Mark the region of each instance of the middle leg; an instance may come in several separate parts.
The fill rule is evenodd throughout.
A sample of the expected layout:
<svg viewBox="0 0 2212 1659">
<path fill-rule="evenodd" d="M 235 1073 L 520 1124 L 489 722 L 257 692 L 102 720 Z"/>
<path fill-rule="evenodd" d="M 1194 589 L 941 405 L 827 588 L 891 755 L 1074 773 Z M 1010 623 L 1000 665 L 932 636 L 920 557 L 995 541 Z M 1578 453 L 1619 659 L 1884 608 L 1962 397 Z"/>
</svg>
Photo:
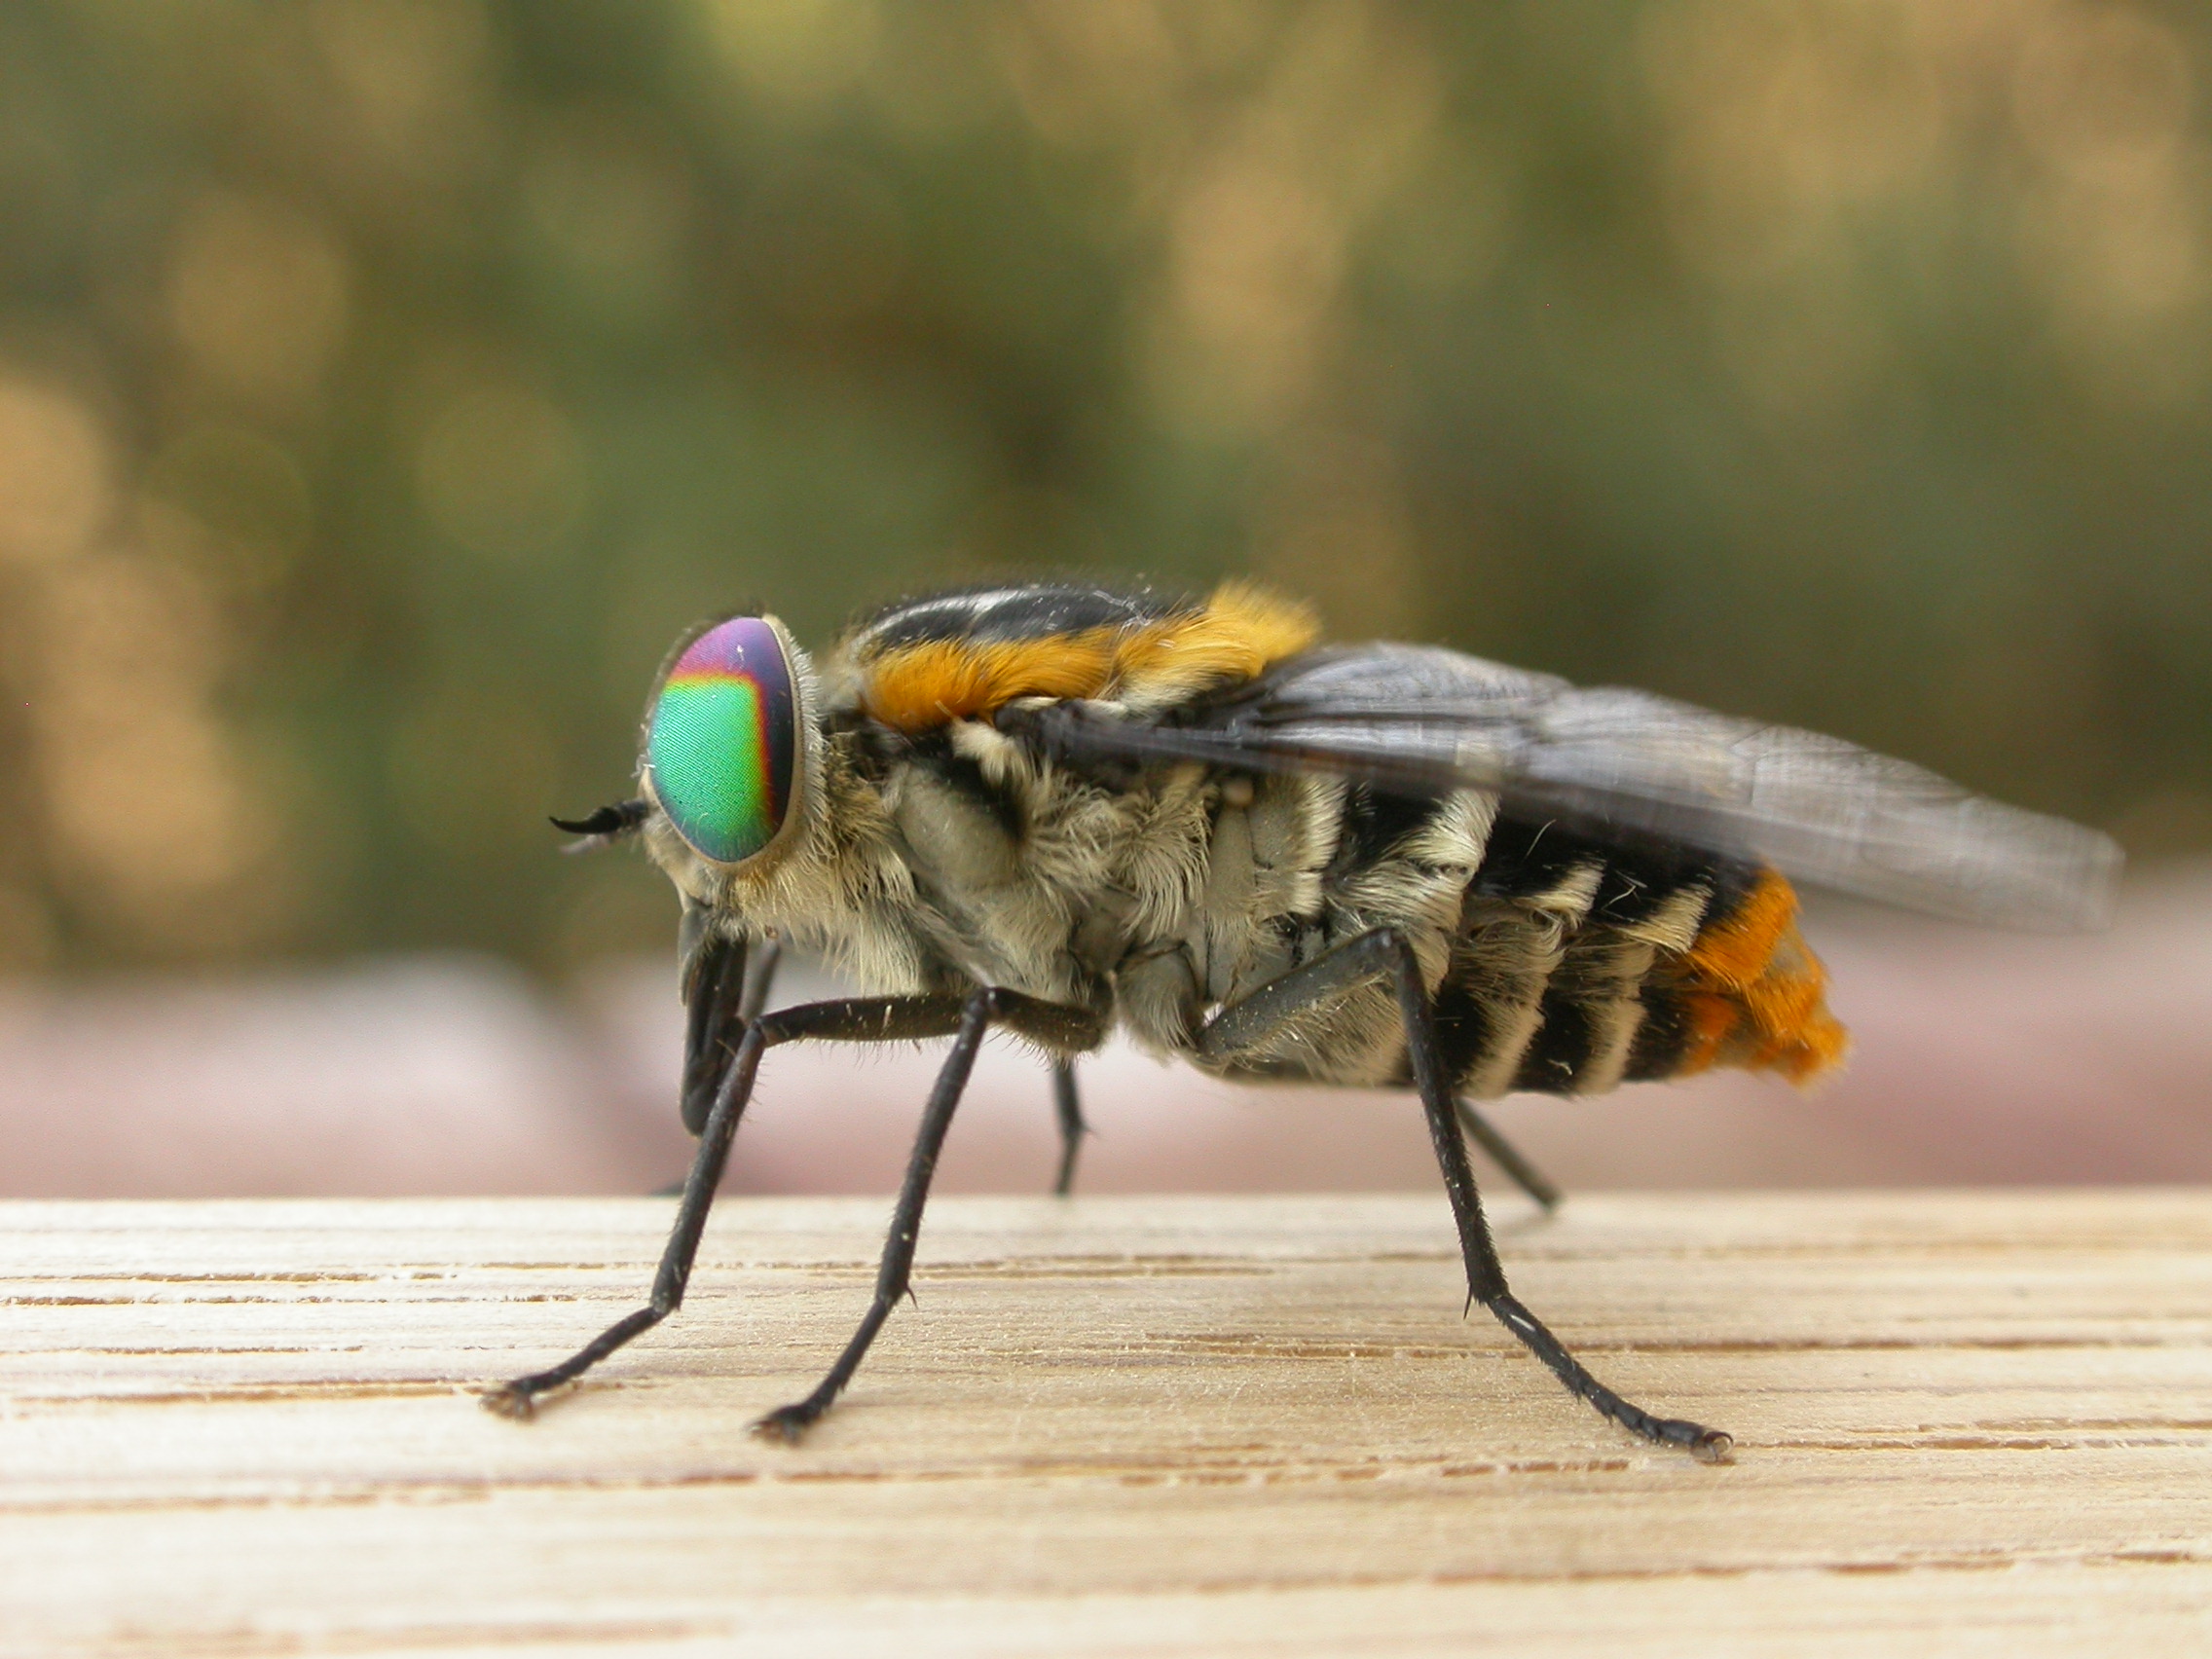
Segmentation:
<svg viewBox="0 0 2212 1659">
<path fill-rule="evenodd" d="M 922 1216 L 940 1153 L 984 1037 L 992 1023 L 1012 1018 L 1032 1028 L 1057 1023 L 1060 1039 L 1086 1048 L 1097 1040 L 1096 1021 L 1083 1011 L 1048 1004 L 1013 991 L 984 987 L 968 996 L 956 1034 L 923 1116 L 884 1248 L 873 1297 L 854 1336 L 812 1393 L 756 1420 L 752 1431 L 762 1437 L 793 1443 L 830 1407 L 852 1378 L 898 1301 L 907 1293 Z"/>
<path fill-rule="evenodd" d="M 1058 1198 L 1070 1196 L 1083 1138 L 1089 1132 L 1082 1112 L 1073 1060 L 1060 1055 L 1051 1061 L 1055 1115 L 1062 1151 L 1053 1191 Z"/>
</svg>

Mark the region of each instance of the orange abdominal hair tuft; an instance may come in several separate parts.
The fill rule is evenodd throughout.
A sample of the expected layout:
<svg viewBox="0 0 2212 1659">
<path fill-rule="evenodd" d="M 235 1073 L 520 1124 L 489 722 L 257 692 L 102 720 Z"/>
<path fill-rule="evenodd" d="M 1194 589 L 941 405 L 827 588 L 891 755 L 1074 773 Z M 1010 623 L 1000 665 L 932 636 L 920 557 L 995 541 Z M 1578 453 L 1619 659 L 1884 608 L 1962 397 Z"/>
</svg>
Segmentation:
<svg viewBox="0 0 2212 1659">
<path fill-rule="evenodd" d="M 1152 705 L 1257 676 L 1267 666 L 1308 648 L 1318 638 L 1318 625 L 1309 608 L 1244 584 L 1226 583 L 1196 608 L 1141 623 L 1013 641 L 931 640 L 894 647 L 865 664 L 862 701 L 869 717 L 901 730 L 921 731 L 952 720 L 981 717 L 1020 697 L 1106 698 Z"/>
<path fill-rule="evenodd" d="M 1838 1063 L 1848 1045 L 1847 1032 L 1825 1006 L 1826 972 L 1803 941 L 1796 926 L 1797 895 L 1786 879 L 1769 869 L 1734 910 L 1705 928 L 1683 959 L 1680 983 L 1689 1014 L 1691 1037 L 1677 1075 L 1685 1075 L 1722 1064 L 1776 1071 L 1794 1082 L 1805 1083 Z"/>
</svg>

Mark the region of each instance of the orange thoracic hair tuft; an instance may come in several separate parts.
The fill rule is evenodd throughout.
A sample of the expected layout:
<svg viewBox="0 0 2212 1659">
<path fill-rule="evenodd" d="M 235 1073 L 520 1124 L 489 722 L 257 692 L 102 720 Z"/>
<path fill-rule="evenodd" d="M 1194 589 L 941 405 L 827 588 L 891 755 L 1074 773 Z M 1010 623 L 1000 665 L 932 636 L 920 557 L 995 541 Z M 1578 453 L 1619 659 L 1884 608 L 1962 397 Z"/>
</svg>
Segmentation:
<svg viewBox="0 0 2212 1659">
<path fill-rule="evenodd" d="M 1240 583 L 1228 583 L 1197 608 L 1135 624 L 1011 641 L 931 640 L 894 647 L 863 665 L 862 704 L 872 718 L 901 730 L 919 731 L 955 719 L 977 718 L 1020 697 L 1111 698 L 1155 704 L 1255 676 L 1272 663 L 1293 655 L 1314 644 L 1319 627 L 1308 608 Z"/>
</svg>

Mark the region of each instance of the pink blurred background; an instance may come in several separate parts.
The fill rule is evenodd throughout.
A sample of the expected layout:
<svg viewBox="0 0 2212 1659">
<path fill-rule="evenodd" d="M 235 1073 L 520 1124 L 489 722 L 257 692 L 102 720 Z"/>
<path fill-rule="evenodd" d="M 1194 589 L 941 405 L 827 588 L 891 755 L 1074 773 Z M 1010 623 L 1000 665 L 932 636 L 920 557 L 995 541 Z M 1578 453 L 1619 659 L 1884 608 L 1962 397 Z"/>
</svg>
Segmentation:
<svg viewBox="0 0 2212 1659">
<path fill-rule="evenodd" d="M 670 960 L 612 959 L 581 972 L 558 998 L 490 958 L 397 957 L 305 975 L 21 984 L 0 991 L 0 1194 L 15 1197 L 643 1193 L 679 1177 L 689 1154 L 674 1109 L 682 1023 Z M 1857 1045 L 1843 1075 L 1804 1095 L 1768 1079 L 1727 1073 L 1584 1101 L 1514 1096 L 1493 1108 L 1499 1125 L 1568 1188 L 2212 1181 L 2212 867 L 2169 866 L 2135 878 L 2110 934 L 2055 939 L 1988 933 L 1817 903 L 1809 925 Z M 1409 1097 L 1353 1091 L 1231 1087 L 1113 1045 L 1080 1072 L 1091 1124 L 1080 1192 L 1425 1189 L 1436 1181 L 1419 1116 Z M 793 1049 L 773 1054 L 736 1146 L 728 1186 L 753 1193 L 887 1193 L 894 1188 L 937 1060 L 935 1050 Z M 1056 1156 L 1048 1077 L 1033 1055 L 994 1042 L 979 1066 L 942 1163 L 940 1191 L 1043 1192 Z M 798 969 L 780 979 L 779 1002 L 834 992 L 829 981 Z"/>
</svg>

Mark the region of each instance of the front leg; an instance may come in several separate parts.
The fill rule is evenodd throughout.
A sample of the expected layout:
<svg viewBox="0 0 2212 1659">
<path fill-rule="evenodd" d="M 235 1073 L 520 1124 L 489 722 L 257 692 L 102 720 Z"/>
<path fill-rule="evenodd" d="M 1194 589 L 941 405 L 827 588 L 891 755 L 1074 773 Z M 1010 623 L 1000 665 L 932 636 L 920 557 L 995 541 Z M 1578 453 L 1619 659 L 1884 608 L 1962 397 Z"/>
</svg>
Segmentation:
<svg viewBox="0 0 2212 1659">
<path fill-rule="evenodd" d="M 1472 1300 L 1478 1300 L 1569 1389 L 1606 1417 L 1649 1440 L 1684 1448 L 1704 1461 L 1724 1461 L 1733 1444 L 1731 1436 L 1688 1420 L 1657 1418 L 1600 1383 L 1510 1292 L 1483 1211 L 1436 1037 L 1432 1003 L 1411 944 L 1393 928 L 1381 928 L 1347 941 L 1317 960 L 1278 977 L 1219 1012 L 1197 1035 L 1200 1057 L 1224 1061 L 1263 1040 L 1280 1025 L 1330 997 L 1377 978 L 1387 978 L 1395 989 L 1412 1070 L 1455 1215 Z"/>
<path fill-rule="evenodd" d="M 622 1318 L 559 1365 L 503 1383 L 484 1395 L 486 1409 L 517 1419 L 530 1418 L 540 1396 L 567 1384 L 680 1308 L 707 1218 L 721 1178 L 734 1134 L 751 1096 L 761 1054 L 768 1048 L 798 1040 L 867 1042 L 918 1040 L 960 1033 L 973 997 L 940 996 L 844 999 L 780 1010 L 750 1020 L 721 1072 L 647 1304 Z M 1087 1047 L 1097 1040 L 1097 1020 L 1088 1014 L 999 992 L 982 994 L 1013 999 L 1022 1007 L 1005 1011 L 1009 1023 L 1051 1047 Z"/>
</svg>

